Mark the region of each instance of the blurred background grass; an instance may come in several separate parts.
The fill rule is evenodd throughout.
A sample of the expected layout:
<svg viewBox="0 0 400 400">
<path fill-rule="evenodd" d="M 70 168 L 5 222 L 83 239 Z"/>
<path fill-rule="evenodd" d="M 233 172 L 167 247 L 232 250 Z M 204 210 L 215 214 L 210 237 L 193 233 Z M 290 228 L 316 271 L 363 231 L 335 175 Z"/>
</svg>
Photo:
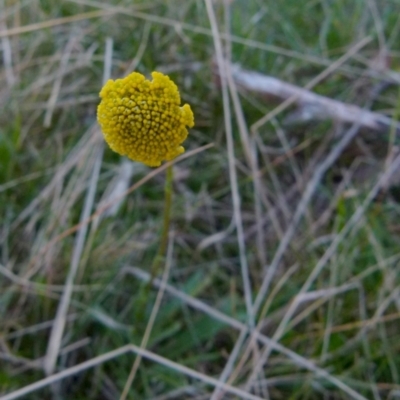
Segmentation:
<svg viewBox="0 0 400 400">
<path fill-rule="evenodd" d="M 196 123 L 184 145 L 188 151 L 212 142 L 214 146 L 175 165 L 169 282 L 173 287 L 242 322 L 247 322 L 239 246 L 233 223 L 232 189 L 225 136 L 224 113 L 212 34 L 205 3 L 201 0 L 97 1 L 1 0 L 0 5 L 0 307 L 0 394 L 8 393 L 44 378 L 43 364 L 52 325 L 71 262 L 76 232 L 64 233 L 79 222 L 101 140 L 96 121 L 96 109 L 103 77 L 106 41 L 112 39 L 111 77 L 115 79 L 134 69 L 148 76 L 154 69 L 168 74 L 179 86 L 183 102 L 191 103 Z M 346 225 L 397 153 L 398 138 L 388 132 L 373 133 L 362 129 L 322 179 L 276 271 L 257 318 L 261 332 L 319 366 L 368 399 L 400 399 L 399 185 L 397 179 L 391 179 L 361 214 L 360 222 L 339 244 L 325 267 L 318 272 L 309 289 L 316 295 L 300 302 L 292 316 L 279 328 L 283 317 L 325 252 Z M 366 36 L 372 40 L 313 89 L 318 94 L 363 107 L 372 102 L 372 109 L 397 119 L 399 107 L 400 5 L 397 0 L 278 0 L 214 1 L 219 30 L 232 35 L 223 42 L 233 63 L 302 87 Z M 115 211 L 91 223 L 75 280 L 56 370 L 61 371 L 130 343 L 140 345 L 158 290 L 145 290 L 137 268 L 147 272 L 158 247 L 163 210 L 164 173 L 160 173 L 126 197 Z M 284 124 L 296 109 L 289 107 L 251 135 L 253 161 L 247 157 L 235 114 L 232 110 L 236 181 L 240 195 L 245 253 L 254 301 L 269 265 L 288 228 L 308 181 L 349 127 L 336 121 Z M 172 294 L 165 293 L 147 346 L 149 350 L 218 380 L 241 332 Z M 274 350 L 265 358 L 258 373 L 252 376 L 263 349 L 261 343 L 246 353 L 247 341 L 240 346 L 233 386 L 245 387 L 263 399 L 342 399 L 353 398 L 335 385 Z M 129 353 L 23 397 L 27 399 L 119 399 L 135 358 Z M 142 361 L 127 398 L 138 399 L 210 399 L 212 387 L 150 360 Z M 133 185 L 152 170 L 123 159 L 106 148 L 95 194 L 94 212 L 109 193 L 116 193 L 116 185 Z M 280 103 L 239 89 L 245 123 L 248 128 Z M 251 164 L 255 160 L 259 174 L 257 191 Z M 371 93 L 384 82 L 385 86 L 372 98 Z"/>
</svg>

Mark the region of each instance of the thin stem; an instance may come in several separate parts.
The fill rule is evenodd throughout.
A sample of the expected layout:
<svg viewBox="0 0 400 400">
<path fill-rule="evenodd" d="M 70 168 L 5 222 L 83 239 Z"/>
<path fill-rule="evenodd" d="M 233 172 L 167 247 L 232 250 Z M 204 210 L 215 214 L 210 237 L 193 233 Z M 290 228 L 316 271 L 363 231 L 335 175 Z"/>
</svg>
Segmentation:
<svg viewBox="0 0 400 400">
<path fill-rule="evenodd" d="M 173 168 L 171 164 L 166 170 L 166 178 L 164 190 L 165 195 L 164 206 L 163 224 L 160 243 L 159 246 L 158 251 L 154 259 L 150 269 L 151 279 L 149 286 L 151 286 L 154 278 L 155 278 L 163 264 L 164 256 L 165 256 L 168 242 L 171 215 L 172 197 Z"/>
<path fill-rule="evenodd" d="M 147 298 L 151 287 L 162 266 L 163 266 L 168 244 L 170 223 L 171 218 L 172 198 L 173 166 L 169 165 L 166 170 L 166 177 L 164 191 L 165 196 L 164 199 L 164 206 L 163 223 L 159 248 L 150 268 L 150 279 L 147 285 L 142 289 L 138 299 L 138 315 L 140 319 L 142 314 L 143 315 Z M 132 384 L 138 368 L 141 358 L 138 357 L 132 367 L 128 378 L 122 393 L 120 400 L 126 400 L 130 388 Z M 145 347 L 149 338 L 151 329 L 153 325 L 154 321 L 151 321 L 151 316 L 146 331 L 141 344 L 141 348 Z"/>
</svg>

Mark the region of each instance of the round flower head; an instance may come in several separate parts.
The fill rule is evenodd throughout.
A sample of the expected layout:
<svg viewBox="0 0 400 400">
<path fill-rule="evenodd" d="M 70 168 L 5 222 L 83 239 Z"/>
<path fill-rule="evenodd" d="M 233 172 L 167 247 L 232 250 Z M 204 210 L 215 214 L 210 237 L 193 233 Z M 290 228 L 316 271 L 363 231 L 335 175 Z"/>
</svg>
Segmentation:
<svg viewBox="0 0 400 400">
<path fill-rule="evenodd" d="M 189 104 L 180 107 L 181 101 L 177 86 L 168 77 L 158 72 L 152 72 L 152 81 L 146 80 L 142 74 L 134 72 L 122 79 L 108 80 L 100 92 L 101 101 L 97 111 L 97 117 L 106 141 L 112 150 L 131 159 L 153 167 L 159 166 L 163 160 L 169 161 L 185 151 L 181 145 L 188 135 L 187 127 L 194 127 L 194 118 Z"/>
</svg>

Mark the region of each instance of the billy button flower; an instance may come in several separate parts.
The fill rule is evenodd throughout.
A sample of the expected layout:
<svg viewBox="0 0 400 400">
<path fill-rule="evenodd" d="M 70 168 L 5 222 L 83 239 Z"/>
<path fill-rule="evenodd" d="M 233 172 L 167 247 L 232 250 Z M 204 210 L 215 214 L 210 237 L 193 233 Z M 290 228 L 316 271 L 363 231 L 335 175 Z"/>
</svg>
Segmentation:
<svg viewBox="0 0 400 400">
<path fill-rule="evenodd" d="M 190 106 L 186 104 L 180 107 L 181 100 L 177 86 L 168 76 L 158 72 L 152 72 L 152 81 L 146 80 L 142 74 L 134 72 L 122 79 L 110 80 L 105 84 L 100 93 L 101 100 L 97 112 L 97 117 L 105 139 L 112 150 L 135 161 L 141 162 L 152 167 L 158 167 L 162 161 L 169 161 L 185 151 L 181 145 L 188 135 L 187 127 L 194 127 L 194 117 Z"/>
</svg>

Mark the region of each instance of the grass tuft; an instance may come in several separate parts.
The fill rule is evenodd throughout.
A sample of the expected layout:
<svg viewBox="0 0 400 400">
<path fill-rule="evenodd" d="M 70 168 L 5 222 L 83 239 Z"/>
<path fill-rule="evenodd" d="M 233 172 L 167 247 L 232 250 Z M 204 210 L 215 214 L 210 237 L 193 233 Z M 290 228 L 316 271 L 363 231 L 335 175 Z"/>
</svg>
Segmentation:
<svg viewBox="0 0 400 400">
<path fill-rule="evenodd" d="M 126 399 L 215 399 L 230 398 L 269 399 L 396 399 L 400 393 L 399 164 L 398 136 L 400 48 L 399 4 L 390 0 L 296 1 L 173 1 L 3 0 L 0 9 L 0 399 L 119 399 L 126 387 Z M 185 143 L 187 157 L 175 162 L 168 251 L 158 275 L 151 280 L 151 266 L 160 244 L 164 205 L 165 164 L 160 171 L 126 161 L 106 148 L 100 157 L 103 140 L 95 119 L 104 75 L 119 78 L 135 70 L 149 77 L 153 69 L 169 75 L 179 88 L 183 102 L 192 105 L 196 124 Z M 345 108 L 351 105 L 393 118 L 391 129 L 372 130 L 328 118 L 294 98 L 245 90 L 232 73 L 236 63 L 244 70 L 274 77 L 341 103 Z M 311 113 L 308 119 L 298 117 L 306 112 Z"/>
</svg>

